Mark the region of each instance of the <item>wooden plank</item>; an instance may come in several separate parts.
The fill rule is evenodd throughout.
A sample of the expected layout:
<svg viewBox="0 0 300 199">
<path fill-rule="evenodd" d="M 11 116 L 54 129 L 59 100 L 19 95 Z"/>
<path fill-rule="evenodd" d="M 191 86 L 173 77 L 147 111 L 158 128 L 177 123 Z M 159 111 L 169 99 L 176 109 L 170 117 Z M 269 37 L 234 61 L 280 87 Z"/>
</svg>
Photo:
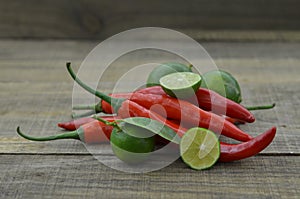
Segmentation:
<svg viewBox="0 0 300 199">
<path fill-rule="evenodd" d="M 55 126 L 58 121 L 70 120 L 73 84 L 65 69 L 65 62 L 69 60 L 73 61 L 76 69 L 85 56 L 97 43 L 89 41 L 26 41 L 0 40 L 0 64 L 1 68 L 0 79 L 0 153 L 37 153 L 41 154 L 50 153 L 68 154 L 73 153 L 86 154 L 87 150 L 77 141 L 58 141 L 50 143 L 34 143 L 25 141 L 16 135 L 15 128 L 20 125 L 24 131 L 36 136 L 49 135 L 63 132 Z M 241 85 L 244 98 L 243 104 L 248 105 L 266 104 L 276 102 L 277 106 L 273 110 L 253 112 L 257 119 L 256 123 L 240 126 L 244 130 L 255 136 L 274 125 L 278 127 L 278 132 L 273 144 L 264 151 L 265 154 L 284 153 L 290 153 L 299 154 L 300 127 L 298 122 L 300 118 L 299 110 L 295 109 L 300 103 L 300 97 L 296 94 L 300 92 L 299 84 L 300 56 L 300 43 L 236 43 L 219 42 L 215 43 L 202 43 L 220 68 L 227 70 L 236 76 Z M 114 68 L 106 78 L 109 86 L 113 86 L 114 79 L 121 74 L 119 67 L 123 68 L 153 61 L 162 62 L 167 61 L 158 53 L 150 53 L 146 51 L 125 59 L 118 60 L 113 64 Z M 198 56 L 192 49 L 184 49 L 191 54 Z M 85 98 L 86 94 L 84 92 L 81 99 Z M 170 60 L 174 57 L 166 57 Z"/>
<path fill-rule="evenodd" d="M 290 157 L 280 156 L 269 157 L 261 156 L 238 162 L 232 163 L 218 163 L 212 169 L 203 171 L 195 171 L 187 167 L 182 161 L 178 160 L 169 166 L 161 170 L 143 174 L 131 174 L 114 170 L 105 166 L 90 156 L 70 155 L 66 156 L 38 155 L 1 155 L 0 172 L 1 179 L 0 184 L 1 198 L 93 198 L 101 196 L 101 198 L 211 198 L 295 198 L 299 197 L 300 175 L 299 171 L 300 159 L 299 155 Z"/>
<path fill-rule="evenodd" d="M 299 1 L 295 0 L 266 0 L 242 1 L 236 0 L 229 2 L 225 0 L 217 1 L 202 0 L 198 1 L 194 0 L 187 3 L 182 1 L 161 1 L 157 0 L 149 2 L 141 1 L 99 1 L 95 0 L 89 1 L 80 0 L 76 1 L 64 0 L 44 0 L 38 3 L 34 0 L 30 0 L 25 2 L 21 0 L 13 1 L 0 0 L 0 38 L 42 38 L 103 39 L 125 30 L 140 27 L 150 26 L 170 28 L 182 31 L 187 34 L 192 30 L 197 30 L 198 39 L 218 40 L 230 37 L 235 39 L 244 35 L 245 39 L 255 39 L 255 37 L 251 38 L 252 33 L 246 33 L 250 30 L 262 30 L 262 37 L 267 40 L 274 39 L 282 39 L 282 34 L 287 40 L 291 35 L 275 31 L 288 30 L 299 30 Z M 232 31 L 227 34 L 225 30 L 240 30 L 243 32 L 238 32 L 232 37 Z M 207 34 L 205 31 L 213 30 Z M 297 37 L 299 41 L 299 31 Z"/>
</svg>

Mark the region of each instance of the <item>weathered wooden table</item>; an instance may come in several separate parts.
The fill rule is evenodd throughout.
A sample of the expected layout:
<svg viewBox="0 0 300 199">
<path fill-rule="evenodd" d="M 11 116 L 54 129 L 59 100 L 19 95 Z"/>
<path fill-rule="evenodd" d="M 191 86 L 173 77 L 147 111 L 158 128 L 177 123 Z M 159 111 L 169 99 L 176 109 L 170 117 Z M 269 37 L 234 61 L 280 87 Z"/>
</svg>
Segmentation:
<svg viewBox="0 0 300 199">
<path fill-rule="evenodd" d="M 25 140 L 17 135 L 15 129 L 20 125 L 23 130 L 37 136 L 49 135 L 61 132 L 56 125 L 58 121 L 65 121 L 70 119 L 73 83 L 67 73 L 64 66 L 66 61 L 72 61 L 74 66 L 78 66 L 86 55 L 98 42 L 92 41 L 68 41 L 64 40 L 36 41 L 0 40 L 0 64 L 1 68 L 0 79 L 0 130 L 0 193 L 2 198 L 14 197 L 19 198 L 61 197 L 68 198 L 96 197 L 107 198 L 155 198 L 162 197 L 189 198 L 193 197 L 218 198 L 299 198 L 300 176 L 299 142 L 300 138 L 300 113 L 298 109 L 300 104 L 300 50 L 300 44 L 289 42 L 205 42 L 201 42 L 220 68 L 224 69 L 235 75 L 241 84 L 245 105 L 255 105 L 276 102 L 276 107 L 271 110 L 253 112 L 257 119 L 256 123 L 241 126 L 241 128 L 255 136 L 272 126 L 277 126 L 278 130 L 275 140 L 268 148 L 258 155 L 245 160 L 229 163 L 217 163 L 212 169 L 203 171 L 195 171 L 189 168 L 179 159 L 167 167 L 160 170 L 144 174 L 131 174 L 114 170 L 98 162 L 79 141 L 68 140 L 39 143 Z"/>
<path fill-rule="evenodd" d="M 136 1 L 60 0 L 26 1 L 18 0 L 10 1 L 0 0 L 0 198 L 168 198 L 300 198 L 300 192 L 300 111 L 300 63 L 299 0 L 258 0 L 244 1 L 234 0 L 229 2 L 225 0 L 211 1 L 202 0 L 178 1 Z M 142 174 L 131 174 L 111 169 L 95 159 L 81 142 L 74 140 L 63 140 L 41 143 L 28 141 L 16 135 L 16 127 L 21 126 L 24 132 L 37 136 L 44 136 L 63 132 L 56 126 L 57 122 L 71 120 L 73 82 L 65 70 L 65 63 L 71 60 L 76 71 L 90 51 L 103 39 L 125 30 L 144 26 L 164 27 L 179 30 L 200 41 L 219 67 L 232 73 L 239 81 L 242 89 L 244 105 L 254 105 L 276 103 L 276 107 L 272 110 L 254 111 L 257 122 L 239 127 L 255 136 L 273 126 L 278 128 L 277 134 L 272 144 L 259 155 L 240 161 L 229 163 L 217 163 L 211 170 L 195 171 L 189 168 L 179 159 L 167 167 L 160 170 Z M 118 61 L 114 70 L 105 76 L 107 86 L 113 85 L 117 75 L 121 74 L 121 67 L 158 60 L 161 54 L 144 52 L 130 59 Z"/>
</svg>

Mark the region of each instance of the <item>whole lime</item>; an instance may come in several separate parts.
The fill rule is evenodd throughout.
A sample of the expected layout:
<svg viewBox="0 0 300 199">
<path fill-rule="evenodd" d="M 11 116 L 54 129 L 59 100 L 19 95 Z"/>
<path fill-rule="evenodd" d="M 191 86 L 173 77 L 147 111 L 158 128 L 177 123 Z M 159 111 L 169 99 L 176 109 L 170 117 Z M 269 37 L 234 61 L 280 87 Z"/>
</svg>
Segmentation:
<svg viewBox="0 0 300 199">
<path fill-rule="evenodd" d="M 231 74 L 225 71 L 221 70 L 214 70 L 203 74 L 202 76 L 201 87 L 203 88 L 207 88 L 216 92 L 225 97 L 238 103 L 242 102 L 241 90 L 238 82 L 235 77 Z"/>
<path fill-rule="evenodd" d="M 127 133 L 117 128 L 114 128 L 111 135 L 110 140 L 113 152 L 119 159 L 127 163 L 132 164 L 138 163 L 144 161 L 148 156 L 154 149 L 155 144 L 155 140 L 154 136 L 148 137 L 138 137 L 130 135 Z M 140 129 L 143 134 L 145 130 L 141 129 Z"/>
</svg>

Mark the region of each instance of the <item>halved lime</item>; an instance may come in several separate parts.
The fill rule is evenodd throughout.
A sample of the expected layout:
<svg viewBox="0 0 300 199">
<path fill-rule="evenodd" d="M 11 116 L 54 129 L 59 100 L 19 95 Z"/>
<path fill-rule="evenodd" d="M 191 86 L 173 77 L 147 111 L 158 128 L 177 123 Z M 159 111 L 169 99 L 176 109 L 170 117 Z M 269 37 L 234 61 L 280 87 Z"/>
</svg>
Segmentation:
<svg viewBox="0 0 300 199">
<path fill-rule="evenodd" d="M 217 136 L 212 131 L 202 128 L 196 127 L 188 130 L 184 135 L 181 140 L 180 145 L 180 151 L 181 157 L 186 164 L 192 168 L 198 170 L 207 169 L 211 167 L 215 164 L 218 159 L 220 155 L 220 144 Z"/>
<path fill-rule="evenodd" d="M 166 75 L 177 72 L 192 72 L 192 65 L 187 66 L 187 65 L 175 62 L 167 62 L 169 63 L 164 63 L 154 68 L 149 75 L 147 79 L 147 83 L 146 86 L 148 87 L 160 85 L 159 82 L 160 78 Z"/>
<path fill-rule="evenodd" d="M 199 89 L 201 82 L 201 76 L 198 74 L 191 72 L 175 72 L 177 73 L 172 73 L 168 75 L 164 76 L 160 79 L 160 84 L 165 92 L 169 95 L 173 97 L 180 98 L 187 98 L 195 94 L 195 92 Z"/>
<path fill-rule="evenodd" d="M 203 74 L 202 77 L 201 87 L 206 88 L 207 88 L 216 92 L 223 96 L 236 102 L 239 103 L 242 101 L 241 90 L 238 82 L 233 75 L 225 71 L 221 70 L 214 70 Z"/>
</svg>

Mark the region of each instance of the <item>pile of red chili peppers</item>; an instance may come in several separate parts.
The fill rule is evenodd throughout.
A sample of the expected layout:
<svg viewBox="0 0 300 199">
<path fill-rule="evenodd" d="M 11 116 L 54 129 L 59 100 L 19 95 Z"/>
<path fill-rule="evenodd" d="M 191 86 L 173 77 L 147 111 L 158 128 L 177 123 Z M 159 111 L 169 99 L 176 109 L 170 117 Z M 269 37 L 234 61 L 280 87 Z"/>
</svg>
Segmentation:
<svg viewBox="0 0 300 199">
<path fill-rule="evenodd" d="M 236 140 L 241 142 L 238 144 L 232 144 L 221 142 L 221 152 L 219 162 L 227 162 L 244 159 L 257 154 L 266 148 L 272 141 L 276 133 L 276 127 L 273 127 L 254 138 L 247 133 L 238 128 L 234 122 L 245 123 L 251 123 L 255 121 L 253 114 L 241 105 L 224 97 L 213 91 L 207 89 L 201 88 L 196 92 L 196 96 L 197 100 L 182 100 L 167 96 L 160 86 L 156 86 L 138 90 L 131 93 L 119 93 L 108 96 L 98 91 L 92 89 L 78 79 L 72 69 L 70 63 L 67 63 L 67 68 L 70 74 L 75 81 L 86 90 L 102 99 L 94 108 L 96 112 L 102 112 L 108 114 L 115 114 L 118 116 L 103 116 L 108 121 L 113 121 L 117 118 L 138 117 L 147 117 L 161 122 L 173 129 L 181 138 L 188 128 L 197 126 L 210 129 L 211 131 L 218 132 L 222 135 Z M 108 140 L 112 131 L 112 127 L 107 125 L 91 117 L 86 117 L 67 122 L 59 123 L 58 126 L 67 130 L 74 131 L 80 127 L 82 134 L 84 143 L 100 143 Z M 108 138 L 99 136 L 99 130 L 103 132 Z M 159 105 L 161 109 L 153 109 L 153 105 Z M 220 115 L 224 112 L 227 115 Z"/>
</svg>

